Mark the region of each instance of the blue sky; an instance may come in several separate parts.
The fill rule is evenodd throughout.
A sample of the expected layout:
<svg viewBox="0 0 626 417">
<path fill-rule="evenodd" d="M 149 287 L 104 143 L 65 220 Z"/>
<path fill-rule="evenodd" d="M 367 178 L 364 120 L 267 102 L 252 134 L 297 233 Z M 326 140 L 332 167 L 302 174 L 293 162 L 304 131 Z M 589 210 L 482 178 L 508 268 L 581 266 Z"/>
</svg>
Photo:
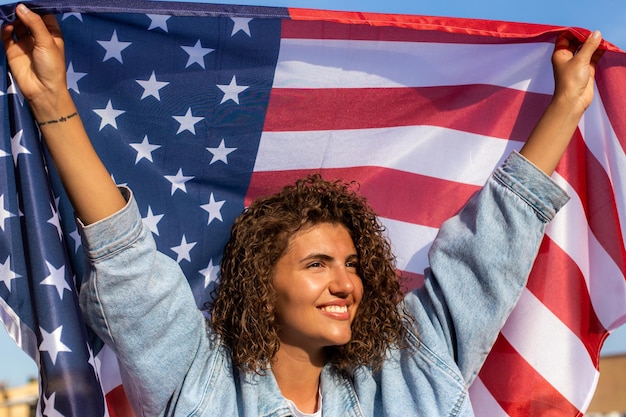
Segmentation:
<svg viewBox="0 0 626 417">
<path fill-rule="evenodd" d="M 323 9 L 412 14 L 488 19 L 580 27 L 592 30 L 598 29 L 602 31 L 604 38 L 622 49 L 626 51 L 626 31 L 623 26 L 626 21 L 626 3 L 622 0 L 569 0 L 525 0 L 521 2 L 510 2 L 499 0 L 475 0 L 471 2 L 454 0 L 432 0 L 428 1 L 408 0 L 346 0 L 340 1 L 332 0 L 240 0 L 236 1 L 220 0 L 219 3 L 276 6 L 283 7 L 292 6 Z M 26 382 L 29 377 L 36 376 L 36 368 L 32 360 L 26 357 L 9 338 L 4 329 L 0 327 L 0 381 L 5 381 L 12 385 L 18 385 Z M 626 352 L 626 326 L 622 326 L 607 339 L 602 354 L 612 354 Z M 0 0 L 0 4 L 14 3 L 12 1 Z"/>
</svg>

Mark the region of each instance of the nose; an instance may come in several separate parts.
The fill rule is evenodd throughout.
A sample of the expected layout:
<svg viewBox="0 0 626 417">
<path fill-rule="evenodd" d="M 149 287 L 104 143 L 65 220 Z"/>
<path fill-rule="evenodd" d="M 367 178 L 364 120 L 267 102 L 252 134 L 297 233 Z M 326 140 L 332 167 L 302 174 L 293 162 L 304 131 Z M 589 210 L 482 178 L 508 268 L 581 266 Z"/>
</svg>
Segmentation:
<svg viewBox="0 0 626 417">
<path fill-rule="evenodd" d="M 333 295 L 340 296 L 346 296 L 350 294 L 354 291 L 355 287 L 355 281 L 353 280 L 359 279 L 357 275 L 344 266 L 341 266 L 334 269 L 332 279 L 329 285 L 329 290 Z"/>
</svg>

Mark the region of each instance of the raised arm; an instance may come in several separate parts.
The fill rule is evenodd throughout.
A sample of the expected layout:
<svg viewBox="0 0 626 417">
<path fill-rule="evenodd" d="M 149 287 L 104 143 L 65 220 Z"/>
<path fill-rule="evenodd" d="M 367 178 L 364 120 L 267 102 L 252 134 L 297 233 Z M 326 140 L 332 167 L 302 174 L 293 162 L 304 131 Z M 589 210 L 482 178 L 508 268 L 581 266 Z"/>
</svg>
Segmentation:
<svg viewBox="0 0 626 417">
<path fill-rule="evenodd" d="M 86 224 L 93 223 L 116 212 L 125 205 L 125 201 L 92 146 L 67 87 L 63 40 L 60 28 L 54 16 L 41 17 L 23 5 L 16 7 L 17 21 L 2 28 L 2 40 L 11 72 L 22 93 L 29 103 L 34 116 L 39 125 L 44 138 L 67 193 L 78 216 Z"/>
<path fill-rule="evenodd" d="M 591 103 L 594 93 L 594 87 L 595 65 L 600 56 L 599 46 L 602 39 L 600 32 L 596 31 L 581 45 L 571 34 L 565 33 L 560 35 L 557 40 L 552 58 L 555 80 L 555 90 L 551 102 L 520 152 L 523 155 L 548 175 L 552 174 L 569 143 L 584 112 Z"/>
</svg>

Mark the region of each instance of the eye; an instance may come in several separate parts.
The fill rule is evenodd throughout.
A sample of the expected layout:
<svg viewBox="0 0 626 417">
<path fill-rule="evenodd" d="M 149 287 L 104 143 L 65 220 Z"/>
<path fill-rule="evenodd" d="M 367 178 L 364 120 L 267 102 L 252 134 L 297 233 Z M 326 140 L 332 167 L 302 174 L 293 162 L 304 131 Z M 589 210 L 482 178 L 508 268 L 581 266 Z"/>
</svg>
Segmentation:
<svg viewBox="0 0 626 417">
<path fill-rule="evenodd" d="M 322 267 L 322 263 L 320 262 L 313 262 L 309 264 L 308 263 L 307 268 L 318 268 Z"/>
<path fill-rule="evenodd" d="M 344 265 L 348 268 L 352 268 L 356 269 L 358 266 L 358 265 L 357 261 L 349 261 Z"/>
</svg>

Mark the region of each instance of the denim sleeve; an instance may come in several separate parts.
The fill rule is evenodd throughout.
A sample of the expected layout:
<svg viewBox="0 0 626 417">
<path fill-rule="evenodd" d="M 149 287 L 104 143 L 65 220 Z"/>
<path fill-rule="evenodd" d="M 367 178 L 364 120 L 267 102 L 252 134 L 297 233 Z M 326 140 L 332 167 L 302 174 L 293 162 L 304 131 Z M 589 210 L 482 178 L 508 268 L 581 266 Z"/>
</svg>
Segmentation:
<svg viewBox="0 0 626 417">
<path fill-rule="evenodd" d="M 144 225 L 131 193 L 128 189 L 120 188 L 129 202 L 124 208 L 108 218 L 87 226 L 80 227 L 87 265 L 87 279 L 80 292 L 80 305 L 88 324 L 116 353 L 120 363 L 124 386 L 138 416 L 159 415 L 165 408 L 172 395 L 180 386 L 202 344 L 206 342 L 205 321 L 200 311 L 196 307 L 191 290 L 177 263 L 157 251 L 150 231 Z"/>
<path fill-rule="evenodd" d="M 406 296 L 405 301 L 409 311 L 416 316 L 418 339 L 435 352 L 440 352 L 455 361 L 468 385 L 473 381 L 510 313 L 514 307 L 526 283 L 544 234 L 545 226 L 570 198 L 550 178 L 515 151 L 490 177 L 484 187 L 471 198 L 458 214 L 443 224 L 429 252 L 430 268 L 425 272 L 425 286 Z"/>
</svg>

